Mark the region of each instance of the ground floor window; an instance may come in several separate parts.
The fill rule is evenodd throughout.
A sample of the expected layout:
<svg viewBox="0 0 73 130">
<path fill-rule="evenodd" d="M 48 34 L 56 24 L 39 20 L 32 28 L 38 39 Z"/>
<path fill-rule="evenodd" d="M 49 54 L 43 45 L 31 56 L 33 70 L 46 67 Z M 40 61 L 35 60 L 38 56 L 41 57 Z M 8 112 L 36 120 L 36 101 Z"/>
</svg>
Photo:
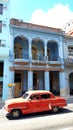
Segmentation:
<svg viewBox="0 0 73 130">
<path fill-rule="evenodd" d="M 2 62 L 0 62 L 0 97 L 2 97 L 3 87 L 3 80 L 2 82 L 3 78 L 3 67 L 4 63 Z"/>
<path fill-rule="evenodd" d="M 2 62 L 0 62 L 0 77 L 3 77 L 3 67 L 4 63 Z"/>
<path fill-rule="evenodd" d="M 69 76 L 69 85 L 70 91 L 70 95 L 73 95 L 73 74 L 72 72 Z"/>
<path fill-rule="evenodd" d="M 3 87 L 3 83 L 1 81 L 0 83 L 0 97 L 2 97 Z"/>
</svg>

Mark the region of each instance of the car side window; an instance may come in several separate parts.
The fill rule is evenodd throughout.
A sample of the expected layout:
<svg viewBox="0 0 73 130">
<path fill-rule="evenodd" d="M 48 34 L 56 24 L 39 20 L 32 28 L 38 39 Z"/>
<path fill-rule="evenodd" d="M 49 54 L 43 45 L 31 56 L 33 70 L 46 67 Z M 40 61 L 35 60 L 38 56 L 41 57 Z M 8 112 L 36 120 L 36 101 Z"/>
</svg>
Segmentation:
<svg viewBox="0 0 73 130">
<path fill-rule="evenodd" d="M 49 99 L 50 98 L 50 94 L 41 94 L 41 99 Z"/>
<path fill-rule="evenodd" d="M 32 100 L 38 100 L 39 99 L 39 95 L 33 95 L 29 98 Z"/>
</svg>

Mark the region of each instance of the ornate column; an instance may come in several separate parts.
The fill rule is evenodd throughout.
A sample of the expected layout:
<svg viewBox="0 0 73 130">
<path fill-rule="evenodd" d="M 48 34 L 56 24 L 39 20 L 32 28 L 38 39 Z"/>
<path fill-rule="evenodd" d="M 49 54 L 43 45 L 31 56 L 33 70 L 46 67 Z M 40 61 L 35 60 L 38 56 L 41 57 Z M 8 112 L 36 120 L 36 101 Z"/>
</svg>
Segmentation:
<svg viewBox="0 0 73 130">
<path fill-rule="evenodd" d="M 29 58 L 32 59 L 32 42 L 30 38 L 29 41 Z"/>
<path fill-rule="evenodd" d="M 30 38 L 29 43 L 29 66 L 31 69 L 32 65 L 32 43 Z"/>
<path fill-rule="evenodd" d="M 10 39 L 9 46 L 10 50 L 9 54 L 10 58 L 9 56 L 10 60 L 12 60 L 14 59 L 14 52 L 15 54 L 14 49 L 14 43 L 13 32 L 10 32 Z"/>
<path fill-rule="evenodd" d="M 45 56 L 47 56 L 47 46 L 46 42 L 44 46 L 45 48 Z"/>
<path fill-rule="evenodd" d="M 70 92 L 69 81 L 69 76 L 66 72 L 66 75 L 65 82 L 67 93 L 66 92 L 67 96 L 70 96 Z"/>
<path fill-rule="evenodd" d="M 63 43 L 62 36 L 60 36 L 60 41 L 58 41 L 59 45 L 58 43 L 59 51 L 59 56 L 62 60 L 64 55 L 63 50 L 64 52 Z"/>
<path fill-rule="evenodd" d="M 33 90 L 33 72 L 32 71 L 28 71 L 28 90 Z"/>
<path fill-rule="evenodd" d="M 44 56 L 44 60 L 47 61 L 47 43 L 45 43 L 44 48 L 45 51 Z"/>
<path fill-rule="evenodd" d="M 49 83 L 50 80 L 49 75 L 49 71 L 45 71 L 44 73 L 45 85 L 45 90 L 51 91 L 50 90 L 50 81 Z"/>
<path fill-rule="evenodd" d="M 65 81 L 65 73 L 63 72 L 59 72 L 59 76 L 60 86 L 60 96 L 67 96 L 67 89 Z"/>
</svg>

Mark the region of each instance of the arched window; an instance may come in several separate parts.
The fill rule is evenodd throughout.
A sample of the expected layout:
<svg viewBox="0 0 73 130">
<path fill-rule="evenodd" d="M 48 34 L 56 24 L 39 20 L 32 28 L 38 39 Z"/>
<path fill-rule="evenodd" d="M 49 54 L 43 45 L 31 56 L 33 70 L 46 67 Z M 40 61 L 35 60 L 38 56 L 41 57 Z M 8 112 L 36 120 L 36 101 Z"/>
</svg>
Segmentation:
<svg viewBox="0 0 73 130">
<path fill-rule="evenodd" d="M 22 58 L 22 46 L 20 44 L 16 43 L 14 47 L 15 58 Z"/>
<path fill-rule="evenodd" d="M 58 49 L 58 45 L 55 41 L 51 40 L 52 41 L 48 41 L 47 46 L 47 55 L 50 57 L 48 59 L 52 61 L 57 61 L 59 56 Z"/>
<path fill-rule="evenodd" d="M 44 58 L 44 42 L 39 38 L 34 38 L 32 41 L 32 58 L 34 59 L 43 60 Z"/>
<path fill-rule="evenodd" d="M 50 60 L 50 49 L 48 47 L 47 51 L 48 61 Z"/>
<path fill-rule="evenodd" d="M 32 59 L 36 60 L 37 58 L 37 50 L 36 46 L 32 46 Z"/>
</svg>

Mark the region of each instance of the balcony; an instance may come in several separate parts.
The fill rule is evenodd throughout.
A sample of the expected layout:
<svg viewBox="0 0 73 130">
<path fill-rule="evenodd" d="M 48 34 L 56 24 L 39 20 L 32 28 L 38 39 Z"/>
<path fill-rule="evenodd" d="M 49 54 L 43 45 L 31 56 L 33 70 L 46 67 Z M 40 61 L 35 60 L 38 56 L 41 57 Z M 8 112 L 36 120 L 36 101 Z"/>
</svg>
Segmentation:
<svg viewBox="0 0 73 130">
<path fill-rule="evenodd" d="M 59 57 L 52 57 L 52 55 L 49 59 L 48 56 L 42 56 L 44 55 L 40 56 L 36 56 L 36 54 L 34 57 L 34 55 L 31 57 L 30 58 L 28 54 L 16 55 L 12 54 L 14 53 L 10 53 L 9 56 L 10 56 L 10 60 L 14 60 L 12 61 L 16 64 L 29 64 L 30 63 L 38 65 L 36 64 L 40 65 L 39 64 L 41 65 L 44 64 L 42 65 L 49 64 L 47 65 L 58 66 L 56 65 L 60 66 L 63 62 L 61 58 Z"/>
<path fill-rule="evenodd" d="M 73 66 L 73 58 L 68 58 L 64 60 L 66 66 Z"/>
<path fill-rule="evenodd" d="M 0 58 L 7 57 L 9 56 L 9 48 L 7 47 L 0 47 Z"/>
</svg>

